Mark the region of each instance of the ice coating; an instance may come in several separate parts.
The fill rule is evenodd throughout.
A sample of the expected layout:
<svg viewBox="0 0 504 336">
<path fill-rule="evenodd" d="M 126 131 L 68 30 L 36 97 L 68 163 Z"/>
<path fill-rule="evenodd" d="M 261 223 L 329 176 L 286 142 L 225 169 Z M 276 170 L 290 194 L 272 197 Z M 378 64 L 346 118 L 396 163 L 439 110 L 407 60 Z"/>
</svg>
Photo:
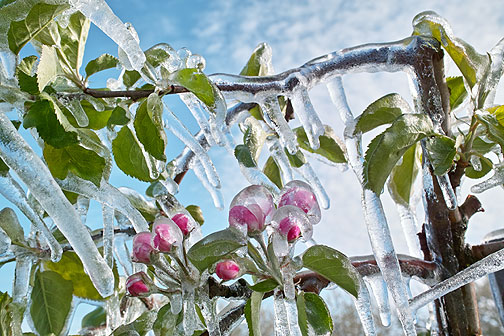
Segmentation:
<svg viewBox="0 0 504 336">
<path fill-rule="evenodd" d="M 483 107 L 485 108 L 489 107 L 493 105 L 497 88 L 504 71 L 504 37 L 490 50 L 489 54 L 491 62 L 490 67 L 490 73 L 486 80 L 484 88 L 488 93 Z"/>
<path fill-rule="evenodd" d="M 453 291 L 486 275 L 504 269 L 504 248 L 487 256 L 447 279 L 441 282 L 410 300 L 410 306 L 413 311 L 415 311 L 432 301 Z"/>
<path fill-rule="evenodd" d="M 355 306 L 365 334 L 367 336 L 372 336 L 376 335 L 375 324 L 374 325 L 373 315 L 371 309 L 371 305 L 369 293 L 363 281 L 361 279 L 360 287 L 357 299 L 353 298 Z"/>
<path fill-rule="evenodd" d="M 378 306 L 381 322 L 383 326 L 388 327 L 391 322 L 391 318 L 389 300 L 388 295 L 387 286 L 380 274 L 375 275 L 363 277 L 363 279 L 369 286 L 374 296 L 376 302 Z"/>
<path fill-rule="evenodd" d="M 114 235 L 113 249 L 117 260 L 122 267 L 125 274 L 128 275 L 132 274 L 132 265 L 129 251 L 127 247 L 124 235 L 117 234 L 119 235 Z"/>
<path fill-rule="evenodd" d="M 290 205 L 285 205 L 285 206 L 278 208 L 273 214 L 271 221 L 271 226 L 274 230 L 274 231 L 271 237 L 276 256 L 286 256 L 289 252 L 289 236 L 295 240 L 299 235 L 297 232 L 291 231 L 296 225 L 300 230 L 300 234 L 302 241 L 307 241 L 311 239 L 313 231 L 312 224 L 304 212 L 296 206 Z M 295 237 L 292 236 L 296 233 Z"/>
<path fill-rule="evenodd" d="M 20 256 L 16 258 L 15 276 L 13 285 L 12 294 L 13 302 L 22 303 L 26 303 L 28 299 L 29 292 L 31 288 L 30 285 L 30 277 L 33 261 L 31 256 Z"/>
<path fill-rule="evenodd" d="M 85 270 L 89 274 L 94 285 L 103 298 L 113 294 L 114 279 L 112 271 L 107 265 L 98 251 L 86 228 L 82 223 L 74 207 L 70 204 L 45 165 L 21 136 L 5 114 L 0 114 L 0 156 L 8 166 L 16 172 L 20 178 L 27 186 L 67 239 L 83 262 Z"/>
<path fill-rule="evenodd" d="M 309 162 L 305 162 L 301 167 L 294 169 L 299 172 L 303 177 L 313 188 L 319 202 L 320 206 L 324 209 L 329 209 L 330 205 L 330 201 L 329 197 L 322 184 Z"/>
<path fill-rule="evenodd" d="M 75 207 L 77 211 L 81 218 L 81 222 L 85 224 L 87 220 L 87 216 L 90 204 L 90 199 L 81 195 L 79 195 L 75 204 Z"/>
<path fill-rule="evenodd" d="M 286 205 L 293 205 L 299 208 L 305 212 L 310 220 L 312 224 L 316 224 L 320 222 L 321 218 L 321 213 L 319 205 L 314 193 L 310 185 L 302 181 L 294 180 L 287 183 L 282 190 L 280 197 L 280 201 L 278 205 L 279 208 Z"/>
<path fill-rule="evenodd" d="M 45 240 L 51 251 L 51 261 L 56 262 L 60 260 L 63 252 L 62 248 L 46 225 L 29 203 L 26 194 L 16 180 L 13 179 L 9 172 L 5 175 L 0 175 L 0 194 L 19 208 L 24 215 L 30 220 L 34 228 L 41 233 L 42 236 Z"/>
<path fill-rule="evenodd" d="M 132 69 L 136 70 L 140 72 L 144 65 L 146 58 L 138 42 L 135 37 L 127 27 L 113 12 L 104 0 L 69 0 L 70 4 L 77 9 L 114 41 L 125 53 Z"/>
<path fill-rule="evenodd" d="M 295 154 L 298 150 L 296 136 L 290 128 L 280 108 L 277 95 L 266 99 L 258 104 L 263 112 L 264 119 L 269 126 L 279 134 L 281 143 L 284 145 L 291 154 Z"/>
<path fill-rule="evenodd" d="M 10 250 L 11 244 L 11 240 L 4 230 L 0 228 L 0 255 L 2 255 L 6 253 Z"/>
<path fill-rule="evenodd" d="M 103 253 L 105 261 L 110 268 L 112 268 L 114 263 L 114 258 L 113 254 L 114 246 L 114 209 L 106 205 L 102 205 L 103 229 Z"/>
<path fill-rule="evenodd" d="M 70 112 L 75 119 L 79 127 L 87 127 L 89 124 L 89 119 L 82 106 L 79 100 L 75 99 L 68 101 L 64 99 L 59 100 L 63 103 L 63 104 Z"/>
<path fill-rule="evenodd" d="M 182 245 L 183 237 L 182 231 L 180 229 L 170 218 L 166 217 L 158 217 L 154 222 L 152 231 L 153 235 L 152 242 L 152 246 L 156 249 L 161 252 L 169 252 Z"/>
<path fill-rule="evenodd" d="M 478 172 L 482 170 L 482 166 L 481 161 L 479 157 L 475 155 L 473 155 L 470 157 L 470 161 L 471 165 L 475 171 L 479 171 Z"/>
<path fill-rule="evenodd" d="M 297 321 L 297 313 L 292 316 L 292 307 L 286 307 L 290 305 L 286 302 L 287 300 L 284 296 L 282 290 L 277 287 L 274 291 L 274 312 L 275 318 L 274 322 L 275 330 L 275 335 L 280 336 L 298 335 L 300 336 L 301 334 Z M 296 318 L 294 321 L 295 316 Z"/>
<path fill-rule="evenodd" d="M 444 198 L 447 207 L 451 210 L 455 210 L 457 207 L 457 200 L 455 192 L 452 187 L 451 184 L 448 174 L 443 174 L 445 175 L 436 176 L 438 182 Z"/>
<path fill-rule="evenodd" d="M 476 193 L 481 193 L 492 188 L 503 184 L 504 182 L 504 166 L 501 164 L 494 166 L 494 175 L 486 180 L 471 187 L 471 192 Z"/>
<path fill-rule="evenodd" d="M 402 228 L 404 235 L 408 247 L 409 255 L 420 258 L 422 257 L 421 253 L 419 240 L 417 235 L 418 231 L 416 215 L 411 207 L 402 204 L 396 203 L 396 207 L 398 211 Z"/>
<path fill-rule="evenodd" d="M 264 222 L 268 222 L 272 214 L 274 209 L 273 198 L 271 194 L 264 186 L 258 185 L 252 185 L 243 189 L 237 194 L 235 196 L 231 202 L 230 209 L 236 206 L 243 206 L 248 208 L 258 219 Z"/>
<path fill-rule="evenodd" d="M 311 148 L 315 150 L 320 147 L 319 136 L 323 135 L 325 130 L 323 125 L 314 109 L 309 97 L 308 91 L 305 89 L 300 89 L 299 91 L 294 93 L 290 98 L 295 113 L 298 117 L 305 131 Z"/>
<path fill-rule="evenodd" d="M 280 169 L 282 175 L 282 179 L 285 183 L 294 179 L 292 170 L 287 156 L 277 137 L 275 136 L 268 136 L 265 140 L 271 155 Z"/>
<path fill-rule="evenodd" d="M 348 160 L 362 188 L 362 206 L 368 234 L 377 263 L 381 271 L 383 278 L 387 284 L 387 288 L 395 303 L 399 319 L 401 322 L 405 335 L 416 335 L 416 331 L 411 311 L 408 304 L 408 296 L 407 289 L 403 281 L 399 264 L 394 248 L 390 232 L 383 208 L 379 197 L 376 193 L 364 187 L 362 171 L 363 171 L 363 161 L 360 135 L 354 135 L 355 122 L 351 111 L 348 105 L 342 83 L 341 78 L 336 78 L 327 86 L 332 100 L 334 104 L 339 110 L 346 127 L 345 136 L 345 142 L 347 149 Z"/>
</svg>

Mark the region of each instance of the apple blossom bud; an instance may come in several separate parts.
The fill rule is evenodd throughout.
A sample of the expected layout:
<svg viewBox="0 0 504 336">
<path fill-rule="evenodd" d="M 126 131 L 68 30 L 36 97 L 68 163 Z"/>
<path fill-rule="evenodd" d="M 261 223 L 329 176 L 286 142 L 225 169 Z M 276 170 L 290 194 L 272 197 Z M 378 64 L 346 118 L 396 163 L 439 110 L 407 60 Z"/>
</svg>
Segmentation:
<svg viewBox="0 0 504 336">
<path fill-rule="evenodd" d="M 295 240 L 299 237 L 301 236 L 301 229 L 299 228 L 300 227 L 296 225 L 292 227 L 291 228 L 287 234 L 287 238 L 288 242 L 291 242 Z"/>
<path fill-rule="evenodd" d="M 300 228 L 293 219 L 289 217 L 286 217 L 280 221 L 278 227 L 279 232 L 283 235 L 287 237 L 287 241 L 290 242 L 294 241 L 296 239 L 301 236 L 301 230 Z"/>
<path fill-rule="evenodd" d="M 126 281 L 126 288 L 128 293 L 132 296 L 147 296 L 152 293 L 151 289 L 153 285 L 152 281 L 148 277 L 144 272 L 139 272 L 129 276 Z"/>
<path fill-rule="evenodd" d="M 132 259 L 134 262 L 145 263 L 147 264 L 150 263 L 150 255 L 154 252 L 151 243 L 151 232 L 141 232 L 136 234 L 133 240 L 133 248 Z"/>
<path fill-rule="evenodd" d="M 179 227 L 170 219 L 166 217 L 158 217 L 154 222 L 153 226 L 153 230 L 152 247 L 158 251 L 163 252 L 170 252 L 175 247 L 179 246 L 183 240 L 183 236 L 181 231 Z"/>
<path fill-rule="evenodd" d="M 191 224 L 189 219 L 186 215 L 182 213 L 178 213 L 172 217 L 172 221 L 179 227 L 185 237 L 192 229 Z"/>
<path fill-rule="evenodd" d="M 267 189 L 262 186 L 256 185 L 252 185 L 245 188 L 235 196 L 231 203 L 229 215 L 229 223 L 231 227 L 242 228 L 244 232 L 246 227 L 247 234 L 256 234 L 263 231 L 268 220 L 274 209 L 274 205 L 272 195 Z"/>
<path fill-rule="evenodd" d="M 261 210 L 257 205 L 249 205 L 250 209 L 251 208 L 257 211 L 255 215 L 249 208 L 241 205 L 237 205 L 230 209 L 229 216 L 229 223 L 231 227 L 236 227 L 247 226 L 247 233 L 253 233 L 262 232 L 264 229 L 264 215 Z"/>
<path fill-rule="evenodd" d="M 238 276 L 240 272 L 240 268 L 238 264 L 235 262 L 231 260 L 225 260 L 227 261 L 219 262 L 216 267 L 216 272 L 217 276 L 223 280 L 230 280 L 234 279 Z"/>
<path fill-rule="evenodd" d="M 320 209 L 317 199 L 311 188 L 308 184 L 301 181 L 295 180 L 287 183 L 282 192 L 279 204 L 278 205 L 279 208 L 287 205 L 291 205 L 295 206 L 299 208 L 305 212 L 312 223 L 315 224 L 319 222 L 321 218 Z"/>
</svg>

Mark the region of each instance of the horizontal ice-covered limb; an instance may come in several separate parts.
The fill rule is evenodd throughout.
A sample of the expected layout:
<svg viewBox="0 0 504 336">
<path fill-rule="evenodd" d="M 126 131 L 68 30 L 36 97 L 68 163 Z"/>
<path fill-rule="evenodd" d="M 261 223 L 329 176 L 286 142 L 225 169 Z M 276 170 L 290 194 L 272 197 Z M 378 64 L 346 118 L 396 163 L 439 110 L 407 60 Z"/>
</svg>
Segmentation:
<svg viewBox="0 0 504 336">
<path fill-rule="evenodd" d="M 14 126 L 5 114 L 0 114 L 0 156 L 7 165 L 16 172 L 55 223 L 58 228 L 68 240 L 82 261 L 85 269 L 99 293 L 105 297 L 111 295 L 114 289 L 114 277 L 112 271 L 107 265 L 99 252 L 86 228 L 82 223 L 75 209 L 69 202 L 52 176 L 49 170 L 39 157 L 19 134 Z"/>
</svg>

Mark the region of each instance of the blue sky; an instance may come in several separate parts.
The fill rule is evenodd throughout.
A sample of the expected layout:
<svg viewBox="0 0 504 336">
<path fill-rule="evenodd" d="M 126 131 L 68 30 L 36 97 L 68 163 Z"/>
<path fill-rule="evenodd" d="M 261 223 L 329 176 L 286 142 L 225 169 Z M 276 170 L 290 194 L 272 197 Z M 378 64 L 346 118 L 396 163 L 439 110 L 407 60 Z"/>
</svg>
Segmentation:
<svg viewBox="0 0 504 336">
<path fill-rule="evenodd" d="M 206 73 L 222 72 L 239 73 L 255 46 L 261 42 L 268 42 L 273 50 L 273 63 L 277 73 L 298 66 L 315 57 L 343 48 L 366 43 L 398 40 L 412 34 L 411 20 L 420 10 L 435 10 L 450 21 L 455 34 L 474 45 L 479 52 L 487 51 L 504 36 L 504 2 L 498 1 L 348 1 L 180 1 L 151 1 L 111 0 L 109 5 L 123 22 L 131 22 L 139 34 L 141 46 L 144 50 L 159 42 L 167 42 L 175 48 L 185 47 L 206 58 Z M 351 171 L 342 172 L 338 169 L 313 161 L 313 165 L 331 198 L 331 209 L 323 212 L 322 222 L 315 227 L 314 237 L 318 242 L 333 246 L 348 255 L 372 254 L 360 208 L 360 194 L 356 179 Z M 206 233 L 227 227 L 227 208 L 234 194 L 246 185 L 235 161 L 223 149 L 212 149 L 210 153 L 222 181 L 226 207 L 224 211 L 216 211 L 208 194 L 191 173 L 183 180 L 178 198 L 184 204 L 199 204 L 207 220 L 203 228 Z M 411 102 L 405 74 L 390 74 L 361 74 L 345 76 L 344 81 L 350 105 L 355 115 L 361 112 L 369 103 L 390 92 L 398 92 Z M 471 243 L 479 243 L 487 232 L 502 226 L 499 211 L 503 193 L 502 189 L 495 189 L 480 196 L 487 213 L 475 216 L 469 225 L 468 238 Z M 330 103 L 325 87 L 317 87 L 309 93 L 313 103 L 323 122 L 332 126 L 338 135 L 342 137 L 342 126 L 337 113 Z M 111 40 L 96 28 L 92 26 L 87 45 L 84 64 L 106 52 L 117 56 L 117 48 Z M 383 195 L 384 203 L 397 251 L 407 252 L 395 209 L 388 195 Z M 148 185 L 130 179 L 116 170 L 111 178 L 115 186 L 128 186 L 143 192 Z M 171 99 L 172 109 L 181 117 L 191 130 L 196 131 L 195 122 L 187 117 L 188 112 L 175 99 Z M 1 271 L 0 291 L 9 289 L 13 273 L 12 267 L 5 266 Z M 107 71 L 104 76 L 96 76 L 89 86 L 102 87 L 107 76 L 117 77 L 117 71 Z M 169 137 L 169 157 L 175 157 L 183 146 L 173 137 Z M 100 226 L 99 208 L 95 208 L 97 219 L 87 224 Z M 446 70 L 450 73 L 456 73 L 455 67 L 449 64 Z M 472 181 L 467 181 L 462 192 L 467 193 Z M 504 102 L 500 93 L 500 102 Z"/>
</svg>

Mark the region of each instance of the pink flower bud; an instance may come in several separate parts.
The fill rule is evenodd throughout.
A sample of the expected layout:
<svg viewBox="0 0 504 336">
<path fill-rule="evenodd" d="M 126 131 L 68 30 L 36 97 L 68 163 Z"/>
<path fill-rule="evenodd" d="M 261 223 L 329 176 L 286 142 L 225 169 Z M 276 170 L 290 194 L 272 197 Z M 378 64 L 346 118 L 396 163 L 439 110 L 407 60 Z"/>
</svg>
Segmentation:
<svg viewBox="0 0 504 336">
<path fill-rule="evenodd" d="M 178 213 L 172 217 L 172 221 L 179 227 L 183 234 L 185 236 L 190 233 L 190 232 L 193 228 L 188 217 L 184 214 L 182 213 Z"/>
<path fill-rule="evenodd" d="M 287 241 L 290 242 L 294 241 L 296 239 L 301 236 L 301 229 L 291 217 L 286 217 L 280 221 L 278 227 L 278 231 L 283 235 L 287 237 Z"/>
<path fill-rule="evenodd" d="M 262 186 L 257 185 L 253 185 L 245 188 L 236 195 L 231 203 L 229 217 L 229 222 L 230 226 L 239 228 L 245 226 L 246 226 L 248 234 L 255 234 L 263 231 L 268 220 L 274 209 L 273 199 L 272 196 L 267 189 Z"/>
<path fill-rule="evenodd" d="M 301 236 L 301 229 L 299 228 L 300 227 L 296 225 L 292 227 L 291 228 L 287 234 L 287 238 L 288 242 L 291 242 L 295 240 L 299 237 Z"/>
<path fill-rule="evenodd" d="M 246 226 L 248 233 L 262 232 L 264 229 L 264 221 L 265 217 L 260 208 L 256 205 L 250 205 L 248 206 L 256 211 L 257 215 L 253 213 L 250 209 L 241 205 L 237 205 L 230 209 L 229 216 L 229 223 L 231 227 L 235 227 Z"/>
<path fill-rule="evenodd" d="M 157 250 L 161 252 L 170 252 L 175 247 L 179 246 L 183 240 L 183 236 L 181 231 L 179 227 L 170 219 L 166 217 L 158 217 L 154 222 L 153 226 L 153 230 L 152 247 Z"/>
<path fill-rule="evenodd" d="M 283 190 L 278 207 L 281 207 L 287 205 L 292 205 L 297 207 L 304 211 L 308 216 L 311 222 L 315 224 L 319 222 L 321 218 L 320 212 L 320 208 L 318 203 L 316 197 L 311 188 L 308 184 L 301 181 L 295 180 L 287 183 Z"/>
<path fill-rule="evenodd" d="M 230 280 L 234 279 L 238 276 L 240 272 L 240 268 L 238 264 L 235 262 L 231 260 L 225 260 L 227 261 L 219 262 L 216 267 L 216 272 L 217 276 L 223 280 Z"/>
<path fill-rule="evenodd" d="M 152 282 L 144 272 L 138 272 L 128 277 L 126 281 L 126 288 L 128 292 L 131 296 L 147 296 L 151 294 L 151 290 Z"/>
<path fill-rule="evenodd" d="M 151 232 L 141 232 L 136 234 L 133 240 L 133 248 L 132 259 L 134 262 L 145 263 L 147 264 L 150 263 L 150 255 L 154 252 L 151 243 Z"/>
</svg>

